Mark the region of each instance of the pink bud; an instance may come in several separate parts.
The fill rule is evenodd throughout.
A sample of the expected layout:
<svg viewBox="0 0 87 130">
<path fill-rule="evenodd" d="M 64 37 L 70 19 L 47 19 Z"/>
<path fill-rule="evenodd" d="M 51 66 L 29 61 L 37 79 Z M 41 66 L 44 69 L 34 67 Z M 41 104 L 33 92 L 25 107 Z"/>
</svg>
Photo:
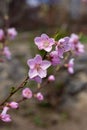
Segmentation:
<svg viewBox="0 0 87 130">
<path fill-rule="evenodd" d="M 25 88 L 24 90 L 23 88 L 22 95 L 24 98 L 28 98 L 28 99 L 32 98 L 32 92 L 29 88 Z"/>
<path fill-rule="evenodd" d="M 18 103 L 13 101 L 14 102 L 9 103 L 9 107 L 15 109 L 16 109 L 20 106 L 19 105 Z"/>
<path fill-rule="evenodd" d="M 38 100 L 42 101 L 43 99 L 44 101 L 44 98 L 41 92 L 38 92 L 36 96 Z"/>
<path fill-rule="evenodd" d="M 55 81 L 55 76 L 54 75 L 50 75 L 48 78 L 48 81 L 53 82 L 51 81 Z"/>
<path fill-rule="evenodd" d="M 0 119 L 5 122 L 11 122 L 11 118 L 9 114 L 4 114 L 6 115 L 0 115 Z"/>
</svg>

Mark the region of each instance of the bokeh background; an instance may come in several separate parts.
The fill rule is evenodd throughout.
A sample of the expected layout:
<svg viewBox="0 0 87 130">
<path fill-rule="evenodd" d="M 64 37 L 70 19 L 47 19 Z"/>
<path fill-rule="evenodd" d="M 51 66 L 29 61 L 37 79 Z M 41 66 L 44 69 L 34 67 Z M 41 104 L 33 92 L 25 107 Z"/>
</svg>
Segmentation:
<svg viewBox="0 0 87 130">
<path fill-rule="evenodd" d="M 0 0 L 0 28 L 4 28 L 4 17 L 7 16 L 9 17 L 9 22 L 8 20 L 9 27 L 14 27 L 18 30 L 18 35 L 14 41 L 8 41 L 8 45 L 12 53 L 12 60 L 5 63 L 0 63 L 0 97 L 1 101 L 7 96 L 12 86 L 15 87 L 22 82 L 28 72 L 27 60 L 32 57 L 38 52 L 37 48 L 34 43 L 34 37 L 42 35 L 40 34 L 45 33 L 52 37 L 59 32 L 60 37 L 66 36 L 70 36 L 71 33 L 75 33 L 79 35 L 81 41 L 85 47 L 85 54 L 76 58 L 75 63 L 75 74 L 70 76 L 65 69 L 62 70 L 58 73 L 57 80 L 44 88 L 42 91 L 45 98 L 44 102 L 41 103 L 35 100 L 29 100 L 21 104 L 19 110 L 9 111 L 13 119 L 12 123 L 4 123 L 0 121 L 0 130 L 25 130 L 23 129 L 30 130 L 58 130 L 87 130 L 87 72 L 87 0 Z M 10 99 L 15 100 L 21 97 L 21 91 Z M 37 86 L 34 82 L 27 86 L 33 89 Z"/>
</svg>

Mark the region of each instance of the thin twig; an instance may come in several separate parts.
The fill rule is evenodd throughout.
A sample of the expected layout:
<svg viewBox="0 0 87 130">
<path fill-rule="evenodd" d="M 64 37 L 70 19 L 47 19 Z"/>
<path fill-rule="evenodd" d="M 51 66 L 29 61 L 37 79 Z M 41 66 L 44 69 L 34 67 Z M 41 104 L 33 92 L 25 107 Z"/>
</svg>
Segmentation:
<svg viewBox="0 0 87 130">
<path fill-rule="evenodd" d="M 12 92 L 11 92 L 5 100 L 1 103 L 0 102 L 0 106 L 4 105 L 13 95 L 21 89 L 26 85 L 28 79 L 29 79 L 28 75 L 23 82 Z"/>
</svg>

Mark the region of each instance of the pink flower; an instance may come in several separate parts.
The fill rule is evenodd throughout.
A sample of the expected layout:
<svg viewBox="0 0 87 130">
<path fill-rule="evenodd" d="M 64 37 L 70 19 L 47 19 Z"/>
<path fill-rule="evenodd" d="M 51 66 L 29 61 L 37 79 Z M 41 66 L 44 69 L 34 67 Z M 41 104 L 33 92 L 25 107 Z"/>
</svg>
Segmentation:
<svg viewBox="0 0 87 130">
<path fill-rule="evenodd" d="M 1 28 L 0 30 L 0 40 L 3 40 L 4 36 L 4 32 Z"/>
<path fill-rule="evenodd" d="M 69 37 L 66 37 L 62 38 L 57 42 L 56 51 L 58 51 L 58 56 L 61 58 L 63 58 L 63 53 L 66 52 L 70 51 L 71 47 L 69 41 Z"/>
<path fill-rule="evenodd" d="M 10 52 L 8 47 L 6 47 L 8 46 L 4 47 L 4 51 L 3 52 L 7 59 L 10 60 L 11 58 L 11 52 Z"/>
<path fill-rule="evenodd" d="M 7 112 L 9 109 L 10 108 L 5 106 L 3 109 L 2 113 L 0 115 L 0 119 L 5 122 L 11 122 L 11 118 L 9 114 L 7 114 Z"/>
<path fill-rule="evenodd" d="M 71 74 L 75 73 L 74 72 L 74 58 L 73 58 L 69 60 L 68 67 L 68 72 Z"/>
<path fill-rule="evenodd" d="M 32 94 L 33 95 L 31 90 L 29 88 L 25 88 L 24 90 L 23 88 L 22 95 L 24 98 L 28 98 L 28 99 L 32 98 Z"/>
<path fill-rule="evenodd" d="M 16 109 L 20 106 L 19 105 L 18 103 L 13 101 L 14 102 L 11 102 L 8 104 L 10 108 Z"/>
<path fill-rule="evenodd" d="M 36 94 L 36 98 L 40 101 L 44 100 L 44 98 L 41 92 L 39 92 Z"/>
<path fill-rule="evenodd" d="M 7 30 L 9 38 L 13 40 L 17 35 L 17 32 L 15 28 L 10 28 Z"/>
<path fill-rule="evenodd" d="M 56 51 L 52 51 L 50 54 L 50 60 L 53 66 L 55 66 L 61 63 L 60 57 L 58 56 L 58 52 Z"/>
<path fill-rule="evenodd" d="M 11 118 L 9 114 L 4 114 L 6 115 L 0 115 L 0 119 L 5 122 L 11 122 Z"/>
<path fill-rule="evenodd" d="M 71 45 L 71 50 L 77 55 L 84 53 L 84 45 L 83 45 L 80 43 L 78 35 L 74 34 L 71 34 L 71 36 L 69 42 Z"/>
<path fill-rule="evenodd" d="M 51 75 L 48 77 L 48 81 L 51 82 L 55 81 L 55 76 L 54 75 Z"/>
<path fill-rule="evenodd" d="M 52 49 L 52 45 L 56 44 L 55 43 L 54 39 L 53 38 L 49 38 L 48 35 L 44 34 L 42 34 L 41 37 L 36 37 L 34 40 L 35 44 L 38 46 L 39 50 L 40 50 L 44 49 L 45 51 L 50 52 Z"/>
<path fill-rule="evenodd" d="M 36 76 L 40 76 L 38 77 L 42 78 L 46 77 L 47 74 L 47 70 L 46 69 L 52 64 L 50 62 L 46 60 L 42 60 L 42 57 L 39 55 L 35 55 L 37 56 L 33 59 L 28 60 L 27 63 L 29 65 L 30 69 L 28 74 L 30 78 L 30 79 L 35 78 Z"/>
</svg>

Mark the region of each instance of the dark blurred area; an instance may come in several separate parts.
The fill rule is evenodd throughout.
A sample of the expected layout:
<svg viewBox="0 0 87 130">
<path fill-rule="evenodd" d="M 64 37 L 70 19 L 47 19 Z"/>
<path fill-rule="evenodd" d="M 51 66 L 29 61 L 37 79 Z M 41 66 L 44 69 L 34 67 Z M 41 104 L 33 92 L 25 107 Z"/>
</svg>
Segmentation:
<svg viewBox="0 0 87 130">
<path fill-rule="evenodd" d="M 70 29 L 73 31 L 80 31 L 87 32 L 87 28 L 86 30 L 87 24 L 87 4 L 83 2 L 81 1 L 83 0 L 0 0 L 0 27 L 4 26 L 3 25 L 3 19 L 4 15 L 8 15 L 9 17 L 9 25 L 12 26 L 16 27 L 17 29 L 25 31 L 28 30 L 37 29 L 41 27 L 43 28 L 44 27 L 63 27 L 69 29 Z"/>
</svg>

